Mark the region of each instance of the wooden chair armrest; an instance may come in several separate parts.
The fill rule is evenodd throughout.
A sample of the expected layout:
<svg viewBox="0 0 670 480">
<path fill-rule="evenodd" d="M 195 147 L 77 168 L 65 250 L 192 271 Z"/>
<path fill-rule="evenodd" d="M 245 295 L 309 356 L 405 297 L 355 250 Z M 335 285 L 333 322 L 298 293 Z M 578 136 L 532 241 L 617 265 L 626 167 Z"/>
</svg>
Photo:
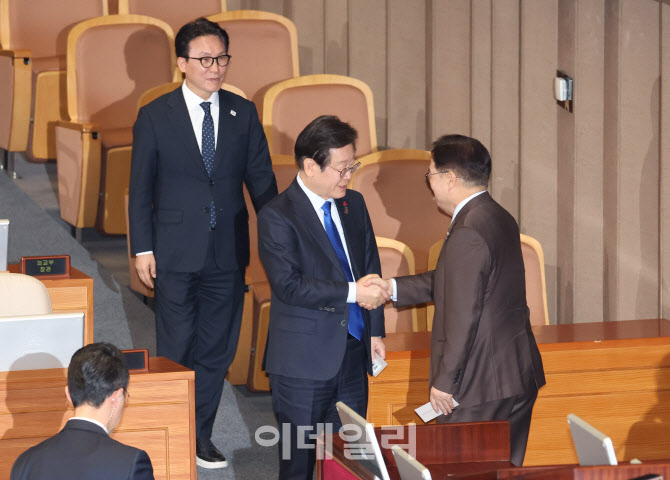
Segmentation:
<svg viewBox="0 0 670 480">
<path fill-rule="evenodd" d="M 86 123 L 81 123 L 66 121 L 60 121 L 56 122 L 56 126 L 62 127 L 75 130 L 79 130 L 83 133 L 94 133 L 98 131 L 100 126 L 98 124 Z"/>
<path fill-rule="evenodd" d="M 29 59 L 31 56 L 31 50 L 0 50 L 0 56 L 3 56 L 13 58 L 25 58 Z"/>
</svg>

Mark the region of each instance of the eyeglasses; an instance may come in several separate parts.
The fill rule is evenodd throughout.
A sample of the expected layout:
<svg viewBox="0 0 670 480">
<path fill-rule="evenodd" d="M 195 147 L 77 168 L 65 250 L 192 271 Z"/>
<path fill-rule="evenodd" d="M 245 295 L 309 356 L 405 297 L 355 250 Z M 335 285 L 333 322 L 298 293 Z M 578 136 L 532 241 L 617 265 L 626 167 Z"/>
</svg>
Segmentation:
<svg viewBox="0 0 670 480">
<path fill-rule="evenodd" d="M 347 167 L 341 170 L 339 170 L 335 168 L 330 165 L 326 165 L 329 167 L 339 172 L 341 178 L 345 178 L 349 173 L 353 173 L 360 167 L 361 163 L 357 161 L 357 163 L 350 167 Z"/>
<path fill-rule="evenodd" d="M 189 57 L 187 56 L 183 58 L 190 59 L 199 60 L 201 64 L 204 68 L 209 68 L 213 66 L 215 60 L 219 67 L 224 67 L 228 65 L 230 58 L 231 60 L 231 55 L 226 54 L 216 57 L 207 56 L 203 57 Z"/>
<path fill-rule="evenodd" d="M 123 391 L 124 389 L 125 402 L 128 402 L 130 398 L 130 395 L 128 391 L 124 388 Z"/>
</svg>

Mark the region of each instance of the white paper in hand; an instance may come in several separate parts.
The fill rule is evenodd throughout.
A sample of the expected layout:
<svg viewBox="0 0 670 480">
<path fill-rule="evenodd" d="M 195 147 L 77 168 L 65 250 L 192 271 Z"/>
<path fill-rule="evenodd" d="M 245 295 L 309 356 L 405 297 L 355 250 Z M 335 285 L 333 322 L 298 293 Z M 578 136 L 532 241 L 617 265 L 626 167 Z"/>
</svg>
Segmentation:
<svg viewBox="0 0 670 480">
<path fill-rule="evenodd" d="M 383 369 L 388 365 L 387 362 L 378 355 L 375 354 L 375 360 L 372 364 L 372 368 L 373 376 L 376 377 L 380 374 Z"/>
<path fill-rule="evenodd" d="M 425 423 L 430 421 L 442 414 L 441 409 L 439 412 L 435 412 L 430 402 L 429 402 L 415 409 L 415 411 Z M 460 404 L 452 397 L 452 401 L 455 408 Z"/>
</svg>

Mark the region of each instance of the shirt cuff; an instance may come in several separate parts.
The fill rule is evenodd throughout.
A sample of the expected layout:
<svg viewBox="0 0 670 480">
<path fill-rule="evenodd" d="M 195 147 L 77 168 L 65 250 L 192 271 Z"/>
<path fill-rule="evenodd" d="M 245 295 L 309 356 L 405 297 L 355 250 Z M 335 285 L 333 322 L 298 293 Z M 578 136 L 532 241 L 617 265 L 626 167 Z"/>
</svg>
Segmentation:
<svg viewBox="0 0 670 480">
<path fill-rule="evenodd" d="M 143 252 L 140 252 L 135 254 L 135 256 L 147 255 L 148 254 L 153 254 L 153 251 L 147 251 Z"/>
<path fill-rule="evenodd" d="M 356 295 L 357 291 L 355 282 L 348 282 L 349 288 L 347 300 L 347 303 L 357 303 L 356 300 Z"/>
<path fill-rule="evenodd" d="M 394 302 L 397 302 L 397 286 L 395 278 L 391 278 L 392 288 L 393 288 L 393 292 L 391 296 L 391 300 Z"/>
</svg>

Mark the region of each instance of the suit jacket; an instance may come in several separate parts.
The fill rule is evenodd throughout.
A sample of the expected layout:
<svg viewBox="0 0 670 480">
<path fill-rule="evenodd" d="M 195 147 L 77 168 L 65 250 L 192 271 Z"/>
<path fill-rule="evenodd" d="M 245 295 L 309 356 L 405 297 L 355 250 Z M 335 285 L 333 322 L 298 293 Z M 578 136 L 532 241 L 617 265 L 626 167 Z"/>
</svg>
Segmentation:
<svg viewBox="0 0 670 480">
<path fill-rule="evenodd" d="M 195 271 L 202 268 L 207 250 L 211 200 L 215 201 L 217 224 L 215 234 L 216 263 L 224 272 L 245 268 L 249 261 L 248 215 L 243 194 L 243 181 L 247 187 L 256 211 L 277 194 L 276 182 L 273 174 L 266 140 L 253 103 L 224 90 L 219 91 L 219 119 L 216 151 L 211 177 L 207 173 L 197 142 L 181 88 L 160 97 L 141 109 L 134 125 L 129 204 L 129 216 L 131 247 L 133 253 L 153 250 L 158 268 L 183 272 Z"/>
<path fill-rule="evenodd" d="M 434 271 L 397 279 L 397 307 L 435 300 L 435 312 L 431 341 L 431 360 L 430 385 L 441 391 L 453 394 L 460 404 L 466 406 L 515 396 L 540 387 L 545 384 L 542 360 L 531 329 L 525 291 L 525 276 L 518 226 L 514 218 L 487 193 L 483 193 L 466 203 L 451 226 Z"/>
<path fill-rule="evenodd" d="M 308 198 L 295 179 L 287 190 L 266 205 L 258 217 L 259 254 L 271 286 L 271 305 L 266 360 L 266 372 L 296 378 L 326 380 L 336 376 L 342 362 L 347 342 L 349 306 L 346 302 L 348 294 L 348 281 L 325 230 Z M 373 229 L 363 197 L 356 191 L 348 190 L 344 197 L 335 201 L 341 220 L 353 272 L 354 280 L 373 272 L 381 275 L 381 267 Z M 370 336 L 384 336 L 383 306 L 372 311 L 363 310 L 365 325 L 363 342 L 368 353 L 367 369 L 371 373 Z"/>
<path fill-rule="evenodd" d="M 10 480 L 72 480 L 83 479 L 110 480 L 145 480 L 154 479 L 151 462 L 146 452 L 111 439 L 101 427 L 84 420 L 70 420 L 58 434 L 29 449 L 19 456 L 12 468 Z"/>
</svg>

